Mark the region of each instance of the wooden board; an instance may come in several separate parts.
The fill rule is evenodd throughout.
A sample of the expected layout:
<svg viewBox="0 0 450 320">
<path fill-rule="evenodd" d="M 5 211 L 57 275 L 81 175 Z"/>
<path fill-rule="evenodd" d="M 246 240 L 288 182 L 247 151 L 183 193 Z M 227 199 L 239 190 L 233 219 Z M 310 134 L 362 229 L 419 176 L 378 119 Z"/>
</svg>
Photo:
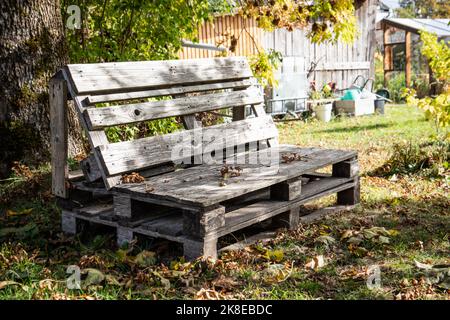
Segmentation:
<svg viewBox="0 0 450 320">
<path fill-rule="evenodd" d="M 68 167 L 67 163 L 68 151 L 68 132 L 67 109 L 67 85 L 65 80 L 58 75 L 50 81 L 49 87 L 50 109 L 51 154 L 52 182 L 52 193 L 57 196 L 63 198 L 68 198 L 68 193 L 66 187 L 66 181 L 68 178 Z"/>
<path fill-rule="evenodd" d="M 231 178 L 226 181 L 226 185 L 221 184 L 220 172 L 222 165 L 199 166 L 148 179 L 143 184 L 125 184 L 116 186 L 116 190 L 149 199 L 169 201 L 173 202 L 173 206 L 180 205 L 186 205 L 194 207 L 207 207 L 239 196 L 248 193 L 265 188 L 326 166 L 352 158 L 356 156 L 356 152 L 352 151 L 296 148 L 289 146 L 280 147 L 280 153 L 296 151 L 299 155 L 307 155 L 306 161 L 296 161 L 289 163 L 281 163 L 277 166 L 249 165 L 239 165 L 243 170 L 241 176 Z M 152 186 L 153 190 L 149 193 L 146 185 Z"/>
<path fill-rule="evenodd" d="M 174 133 L 162 136 L 155 136 L 132 141 L 123 142 L 100 146 L 95 149 L 98 156 L 102 162 L 105 174 L 109 176 L 131 171 L 138 170 L 155 165 L 186 158 L 186 155 L 181 152 L 183 148 L 192 151 L 192 156 L 205 154 L 207 150 L 211 151 L 218 150 L 224 146 L 223 141 L 208 140 L 213 136 L 217 138 L 227 134 L 227 142 L 232 144 L 226 146 L 244 144 L 249 142 L 262 140 L 276 137 L 278 133 L 274 124 L 270 117 L 259 117 L 240 121 L 203 128 L 198 128 Z M 177 148 L 180 152 L 175 152 L 173 148 Z"/>
<path fill-rule="evenodd" d="M 100 95 L 94 95 L 86 97 L 86 104 L 90 106 L 100 103 L 139 99 L 166 96 L 180 95 L 188 93 L 229 89 L 244 89 L 249 87 L 255 83 L 254 79 L 243 79 L 245 80 L 234 81 L 230 81 L 197 85 L 185 86 L 181 85 L 173 87 L 161 89 L 146 90 L 123 93 L 116 93 Z"/>
<path fill-rule="evenodd" d="M 91 64 L 76 64 L 68 65 L 67 68 L 76 93 L 79 95 L 84 94 L 95 94 L 134 91 L 162 87 L 168 87 L 180 84 L 198 84 L 210 82 L 217 82 L 228 80 L 248 78 L 252 77 L 252 72 L 245 57 L 230 57 L 228 58 L 204 59 L 126 62 Z"/>
<path fill-rule="evenodd" d="M 262 103 L 263 99 L 261 92 L 254 87 L 240 91 L 216 93 L 188 97 L 184 97 L 168 100 L 163 100 L 140 103 L 98 108 L 88 108 L 83 112 L 90 129 L 94 130 L 110 126 L 120 125 L 138 122 L 197 113 L 232 107 L 236 107 Z"/>
</svg>

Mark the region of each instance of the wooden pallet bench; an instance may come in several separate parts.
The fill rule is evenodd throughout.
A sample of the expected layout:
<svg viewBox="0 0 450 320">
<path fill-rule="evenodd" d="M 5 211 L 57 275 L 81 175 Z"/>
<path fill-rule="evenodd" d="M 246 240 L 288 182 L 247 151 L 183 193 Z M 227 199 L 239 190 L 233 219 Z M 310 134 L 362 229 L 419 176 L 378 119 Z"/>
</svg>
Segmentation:
<svg viewBox="0 0 450 320">
<path fill-rule="evenodd" d="M 353 205 L 359 202 L 359 172 L 356 152 L 352 151 L 305 148 L 278 144 L 278 132 L 271 118 L 264 111 L 262 94 L 257 88 L 247 61 L 241 57 L 228 58 L 68 65 L 53 77 L 50 87 L 52 141 L 52 188 L 62 208 L 62 227 L 65 232 L 75 234 L 83 223 L 87 222 L 109 226 L 116 229 L 118 244 L 129 242 L 138 234 L 182 243 L 187 259 L 202 256 L 217 256 L 217 241 L 221 237 L 269 219 L 275 224 L 293 229 L 298 225 L 304 203 L 336 193 L 338 205 Z M 180 117 L 185 129 L 169 134 L 146 137 L 130 141 L 109 143 L 104 128 L 156 120 L 175 116 Z M 72 99 L 91 148 L 91 154 L 81 161 L 82 174 L 70 176 L 67 167 L 67 99 Z M 222 111 L 231 108 L 233 121 L 205 127 L 194 117 L 197 113 Z M 136 171 L 144 180 L 137 183 L 123 183 L 123 176 Z M 331 174 L 316 173 L 321 169 L 332 166 Z M 223 173 L 225 169 L 236 171 L 230 177 Z"/>
</svg>

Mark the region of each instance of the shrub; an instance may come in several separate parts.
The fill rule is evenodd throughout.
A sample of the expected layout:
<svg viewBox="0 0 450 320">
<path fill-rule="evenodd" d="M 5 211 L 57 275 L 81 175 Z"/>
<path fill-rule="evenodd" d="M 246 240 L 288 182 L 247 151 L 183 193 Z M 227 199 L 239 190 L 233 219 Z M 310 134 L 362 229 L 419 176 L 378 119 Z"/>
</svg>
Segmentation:
<svg viewBox="0 0 450 320">
<path fill-rule="evenodd" d="M 387 89 L 390 93 L 390 97 L 394 102 L 398 103 L 403 101 L 402 93 L 406 85 L 405 76 L 404 72 L 399 72 L 389 79 L 387 86 Z"/>
<path fill-rule="evenodd" d="M 438 37 L 436 35 L 425 32 L 420 32 L 422 44 L 421 53 L 429 60 L 429 65 L 436 80 L 433 84 L 437 90 L 437 95 L 432 97 L 427 97 L 420 99 L 416 96 L 416 91 L 412 89 L 404 92 L 408 104 L 418 106 L 425 111 L 427 118 L 434 119 L 438 127 L 447 127 L 450 123 L 450 48 L 444 40 L 438 41 Z"/>
<path fill-rule="evenodd" d="M 444 178 L 450 176 L 450 169 L 449 165 L 450 155 L 450 142 L 447 140 L 434 140 L 421 144 L 416 144 L 411 142 L 395 144 L 391 155 L 388 161 L 383 166 L 368 174 L 370 175 L 381 176 L 408 175 L 415 174 L 422 176 L 434 178 Z"/>
</svg>

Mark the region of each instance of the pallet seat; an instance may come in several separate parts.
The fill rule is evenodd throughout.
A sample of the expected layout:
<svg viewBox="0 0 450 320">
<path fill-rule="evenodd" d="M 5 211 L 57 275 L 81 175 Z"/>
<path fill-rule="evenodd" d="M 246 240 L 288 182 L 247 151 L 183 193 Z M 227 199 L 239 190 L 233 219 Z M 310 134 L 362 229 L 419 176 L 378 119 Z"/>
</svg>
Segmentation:
<svg viewBox="0 0 450 320">
<path fill-rule="evenodd" d="M 50 86 L 52 145 L 52 190 L 63 208 L 62 225 L 65 232 L 76 233 L 80 223 L 88 221 L 116 228 L 118 244 L 129 242 L 138 234 L 161 238 L 182 243 L 187 258 L 202 256 L 217 256 L 217 242 L 220 237 L 268 219 L 290 228 L 295 228 L 299 222 L 302 204 L 336 192 L 339 205 L 354 205 L 359 202 L 359 185 L 357 153 L 353 151 L 306 148 L 279 144 L 277 127 L 264 110 L 264 98 L 253 77 L 247 60 L 242 57 L 225 58 L 67 65 L 53 77 Z M 73 100 L 82 127 L 90 144 L 91 153 L 79 163 L 83 172 L 75 177 L 67 171 L 67 99 Z M 132 125 L 171 117 L 180 117 L 184 129 L 166 135 L 145 136 L 139 139 L 111 143 L 104 130 L 110 127 Z M 195 117 L 201 113 L 224 114 L 232 120 L 204 127 Z M 127 181 L 124 177 L 132 173 L 138 173 L 139 181 Z M 332 174 L 323 174 L 316 171 L 332 165 Z"/>
</svg>

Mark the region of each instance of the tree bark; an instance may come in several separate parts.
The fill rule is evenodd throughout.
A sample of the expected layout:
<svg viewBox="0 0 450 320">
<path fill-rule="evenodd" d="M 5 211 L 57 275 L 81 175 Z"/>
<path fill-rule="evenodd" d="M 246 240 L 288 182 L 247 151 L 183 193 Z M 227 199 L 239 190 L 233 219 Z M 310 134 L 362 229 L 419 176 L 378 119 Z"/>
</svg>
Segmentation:
<svg viewBox="0 0 450 320">
<path fill-rule="evenodd" d="M 0 149 L 0 176 L 5 174 L 13 161 L 21 161 L 29 165 L 33 165 L 49 159 L 50 142 L 49 107 L 48 84 L 51 77 L 59 68 L 68 62 L 61 11 L 59 0 L 0 0 L 0 134 L 1 138 Z M 68 111 L 69 126 L 71 135 L 69 139 L 69 153 L 73 155 L 81 151 L 81 139 L 78 120 L 72 107 Z M 73 132 L 79 133 L 74 137 Z"/>
</svg>

